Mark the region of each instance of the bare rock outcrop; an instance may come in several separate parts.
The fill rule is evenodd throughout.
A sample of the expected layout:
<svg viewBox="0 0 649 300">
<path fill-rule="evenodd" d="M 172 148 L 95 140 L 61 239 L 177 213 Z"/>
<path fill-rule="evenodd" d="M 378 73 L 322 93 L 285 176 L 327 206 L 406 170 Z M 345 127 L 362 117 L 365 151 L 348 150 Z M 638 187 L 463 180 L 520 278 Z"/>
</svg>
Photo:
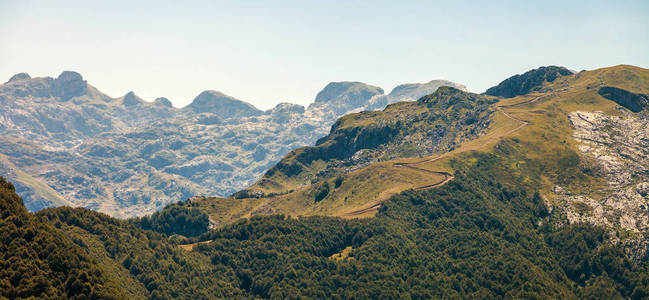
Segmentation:
<svg viewBox="0 0 649 300">
<path fill-rule="evenodd" d="M 561 187 L 554 187 L 553 192 L 556 200 L 554 205 L 560 205 L 570 223 L 584 222 L 604 226 L 610 229 L 616 240 L 639 251 L 631 251 L 637 259 L 641 259 L 646 255 L 649 236 L 649 118 L 645 115 L 636 115 L 624 110 L 618 115 L 611 115 L 601 112 L 593 112 L 577 111 L 570 114 L 569 118 L 574 130 L 573 137 L 578 143 L 578 148 L 584 158 L 596 165 L 597 171 L 605 180 L 605 184 L 598 196 L 574 194 Z"/>
</svg>

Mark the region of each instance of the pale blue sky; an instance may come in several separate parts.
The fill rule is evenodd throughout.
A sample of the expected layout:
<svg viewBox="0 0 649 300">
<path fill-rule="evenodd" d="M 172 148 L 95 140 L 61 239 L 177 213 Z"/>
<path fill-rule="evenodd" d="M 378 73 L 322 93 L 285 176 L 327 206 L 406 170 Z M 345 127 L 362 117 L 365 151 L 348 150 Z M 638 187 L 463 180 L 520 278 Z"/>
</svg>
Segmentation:
<svg viewBox="0 0 649 300">
<path fill-rule="evenodd" d="M 0 83 L 19 71 L 35 76 L 56 76 L 63 70 L 77 70 L 92 84 L 113 97 L 121 96 L 131 90 L 148 101 L 161 96 L 167 97 L 177 106 L 184 106 L 203 90 L 214 89 L 267 109 L 280 102 L 308 104 L 328 82 L 348 80 L 360 81 L 380 86 L 389 92 L 396 84 L 446 79 L 465 84 L 471 91 L 481 92 L 509 76 L 543 65 L 556 64 L 576 70 L 591 69 L 624 63 L 649 68 L 649 1 L 491 1 L 277 1 L 138 1 L 58 1 L 0 0 Z"/>
</svg>

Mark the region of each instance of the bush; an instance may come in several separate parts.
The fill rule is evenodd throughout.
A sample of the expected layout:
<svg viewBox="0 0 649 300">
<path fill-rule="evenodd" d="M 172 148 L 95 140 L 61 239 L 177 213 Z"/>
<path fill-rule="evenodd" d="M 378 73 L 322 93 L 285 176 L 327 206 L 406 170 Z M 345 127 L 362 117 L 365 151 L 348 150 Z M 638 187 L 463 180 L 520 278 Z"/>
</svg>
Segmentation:
<svg viewBox="0 0 649 300">
<path fill-rule="evenodd" d="M 315 201 L 318 202 L 322 200 L 328 195 L 330 191 L 330 187 L 328 182 L 326 181 L 316 190 L 315 197 Z"/>
<path fill-rule="evenodd" d="M 342 176 L 338 176 L 334 181 L 334 186 L 335 188 L 339 188 L 341 185 L 343 181 L 344 180 Z"/>
</svg>

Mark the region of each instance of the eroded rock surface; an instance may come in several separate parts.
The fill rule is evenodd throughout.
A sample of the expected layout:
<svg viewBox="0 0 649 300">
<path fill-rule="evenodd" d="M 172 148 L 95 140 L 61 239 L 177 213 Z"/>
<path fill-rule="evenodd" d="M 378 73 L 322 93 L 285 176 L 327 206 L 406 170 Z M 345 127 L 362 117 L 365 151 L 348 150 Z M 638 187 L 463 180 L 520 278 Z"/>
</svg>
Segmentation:
<svg viewBox="0 0 649 300">
<path fill-rule="evenodd" d="M 552 189 L 556 197 L 555 205 L 560 205 L 565 212 L 569 223 L 585 222 L 609 227 L 618 240 L 634 248 L 640 248 L 645 250 L 632 252 L 637 256 L 645 256 L 649 231 L 649 117 L 643 114 L 637 115 L 622 110 L 619 116 L 609 115 L 602 112 L 575 111 L 568 116 L 574 129 L 573 137 L 579 144 L 578 148 L 584 158 L 592 164 L 601 177 L 605 179 L 605 185 L 599 196 L 591 196 L 574 194 L 559 186 Z"/>
</svg>

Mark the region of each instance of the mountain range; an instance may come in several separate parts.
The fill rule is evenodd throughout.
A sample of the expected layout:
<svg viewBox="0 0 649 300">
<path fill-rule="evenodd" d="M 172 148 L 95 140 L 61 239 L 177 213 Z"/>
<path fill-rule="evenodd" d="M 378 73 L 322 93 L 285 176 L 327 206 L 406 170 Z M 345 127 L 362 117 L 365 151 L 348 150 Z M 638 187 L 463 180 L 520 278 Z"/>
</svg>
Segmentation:
<svg viewBox="0 0 649 300">
<path fill-rule="evenodd" d="M 17 74 L 0 87 L 0 162 L 4 176 L 13 182 L 29 210 L 36 211 L 46 207 L 65 205 L 86 207 L 116 216 L 127 217 L 151 213 L 175 201 L 197 195 L 227 196 L 251 184 L 292 149 L 312 144 L 327 133 L 329 128 L 337 118 L 350 112 L 381 109 L 391 103 L 416 100 L 442 86 L 465 87 L 448 81 L 436 80 L 423 84 L 406 84 L 398 86 L 387 96 L 381 88 L 358 82 L 332 82 L 316 95 L 315 100 L 308 108 L 294 104 L 282 103 L 267 111 L 261 111 L 250 104 L 219 92 L 210 90 L 202 92 L 187 107 L 175 108 L 167 98 L 158 98 L 151 102 L 144 101 L 132 92 L 117 98 L 110 97 L 93 87 L 76 72 L 65 71 L 56 78 L 32 78 L 26 73 Z"/>
<path fill-rule="evenodd" d="M 313 144 L 291 150 L 253 184 L 229 197 L 196 197 L 172 203 L 151 215 L 124 220 L 85 208 L 57 207 L 28 213 L 14 185 L 0 176 L 0 297 L 13 298 L 128 299 L 363 299 L 386 298 L 435 299 L 441 298 L 532 299 L 647 299 L 649 295 L 649 174 L 648 150 L 649 130 L 649 70 L 626 65 L 575 73 L 561 67 L 543 67 L 510 77 L 481 95 L 446 86 L 412 101 L 392 103 L 380 110 L 349 113 L 334 121 L 330 131 Z M 319 94 L 313 107 L 337 97 L 350 104 L 355 102 L 344 94 L 330 91 Z M 331 86 L 360 95 L 377 88 L 347 83 Z M 265 116 L 244 104 L 227 113 Z M 201 110 L 213 107 L 209 102 L 194 106 Z M 29 153 L 12 159 L 34 160 Z"/>
</svg>

